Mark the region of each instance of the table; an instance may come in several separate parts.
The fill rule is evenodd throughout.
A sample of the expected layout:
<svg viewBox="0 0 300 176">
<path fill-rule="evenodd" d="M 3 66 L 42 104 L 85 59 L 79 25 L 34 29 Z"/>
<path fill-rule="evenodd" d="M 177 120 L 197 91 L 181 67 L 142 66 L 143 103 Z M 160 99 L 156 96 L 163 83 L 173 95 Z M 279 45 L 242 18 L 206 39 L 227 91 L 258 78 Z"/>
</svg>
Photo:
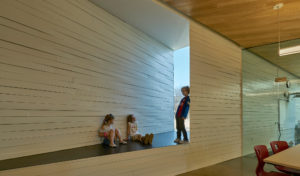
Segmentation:
<svg viewBox="0 0 300 176">
<path fill-rule="evenodd" d="M 296 171 L 294 172 L 296 173 L 300 173 L 300 143 L 299 145 L 292 147 L 276 154 L 270 156 L 264 159 L 264 162 L 269 163 L 275 165 L 283 166 Z"/>
</svg>

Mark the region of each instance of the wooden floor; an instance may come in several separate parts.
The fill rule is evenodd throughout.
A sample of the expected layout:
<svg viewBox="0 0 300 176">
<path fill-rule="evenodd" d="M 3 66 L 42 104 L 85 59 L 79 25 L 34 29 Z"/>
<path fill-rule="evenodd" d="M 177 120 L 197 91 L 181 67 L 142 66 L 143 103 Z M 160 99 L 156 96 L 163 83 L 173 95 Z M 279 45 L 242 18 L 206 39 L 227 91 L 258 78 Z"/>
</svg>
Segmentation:
<svg viewBox="0 0 300 176">
<path fill-rule="evenodd" d="M 227 161 L 211 166 L 186 173 L 179 175 L 180 176 L 256 176 L 255 171 L 257 164 L 257 160 L 254 154 L 242 157 L 241 157 Z M 267 171 L 276 171 L 276 169 L 271 165 L 266 164 L 265 169 Z"/>
</svg>

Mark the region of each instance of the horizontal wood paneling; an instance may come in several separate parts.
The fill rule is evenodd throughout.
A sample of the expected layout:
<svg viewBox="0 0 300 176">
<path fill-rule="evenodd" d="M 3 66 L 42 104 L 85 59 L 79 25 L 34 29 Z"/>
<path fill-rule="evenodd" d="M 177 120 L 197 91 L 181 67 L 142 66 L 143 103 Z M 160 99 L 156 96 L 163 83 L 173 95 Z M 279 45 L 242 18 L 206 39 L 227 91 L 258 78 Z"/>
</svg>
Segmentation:
<svg viewBox="0 0 300 176">
<path fill-rule="evenodd" d="M 206 152 L 216 156 L 219 161 L 230 159 L 241 155 L 241 52 L 240 48 L 230 42 L 203 28 L 198 26 L 197 24 L 192 23 L 190 32 L 191 54 L 191 87 L 192 93 L 191 130 L 191 134 L 193 142 L 197 142 L 207 150 L 201 152 Z"/>
<path fill-rule="evenodd" d="M 241 52 L 240 48 L 223 38 L 197 24 L 192 23 L 190 27 L 191 69 L 191 144 L 187 145 L 173 146 L 148 150 L 138 151 L 71 161 L 18 169 L 0 172 L 0 175 L 11 176 L 20 175 L 24 176 L 47 175 L 65 176 L 72 175 L 82 176 L 105 175 L 110 176 L 114 175 L 131 176 L 143 175 L 156 176 L 170 175 L 171 176 L 240 156 L 241 156 L 241 71 Z M 94 7 L 80 1 L 84 5 L 88 6 L 92 11 Z M 17 112 L 22 114 L 22 111 Z"/>
<path fill-rule="evenodd" d="M 61 0 L 49 1 L 31 0 L 29 1 L 5 0 L 0 2 L 0 124 L 0 160 L 15 157 L 100 143 L 97 132 L 104 115 L 110 112 L 116 116 L 116 125 L 125 135 L 126 125 L 126 114 L 133 113 L 138 117 L 140 132 L 144 133 L 148 132 L 159 133 L 173 130 L 173 51 L 89 2 L 80 0 L 74 1 Z"/>
</svg>

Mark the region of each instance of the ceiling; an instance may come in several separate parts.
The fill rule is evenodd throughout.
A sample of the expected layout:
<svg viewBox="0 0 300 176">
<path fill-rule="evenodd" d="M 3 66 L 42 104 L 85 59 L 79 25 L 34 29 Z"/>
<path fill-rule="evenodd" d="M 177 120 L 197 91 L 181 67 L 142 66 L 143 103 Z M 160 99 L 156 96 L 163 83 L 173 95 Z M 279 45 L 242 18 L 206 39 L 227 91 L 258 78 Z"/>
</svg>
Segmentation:
<svg viewBox="0 0 300 176">
<path fill-rule="evenodd" d="M 148 35 L 155 39 L 159 41 L 171 49 L 176 50 L 185 47 L 189 45 L 189 24 L 188 20 L 181 16 L 159 5 L 151 0 L 89 0 L 93 3 L 100 7 L 129 24 L 139 29 Z"/>
<path fill-rule="evenodd" d="M 289 72 L 292 73 L 297 76 L 300 77 L 300 54 L 295 54 L 284 56 L 279 56 L 278 53 L 278 43 L 273 43 L 275 44 L 272 44 L 261 46 L 250 48 L 248 50 L 254 53 L 259 56 L 260 56 L 273 63 L 279 66 Z M 296 39 L 296 40 L 287 41 L 280 44 L 281 48 L 283 48 L 293 46 L 300 45 L 300 39 Z"/>
<path fill-rule="evenodd" d="M 300 0 L 159 0 L 187 16 L 207 26 L 213 30 L 223 35 L 236 43 L 242 47 L 246 48 L 278 42 L 278 22 L 277 11 L 273 10 L 273 6 L 281 1 L 285 4 L 280 10 L 280 15 L 281 41 L 282 41 L 300 38 Z"/>
<path fill-rule="evenodd" d="M 187 19 L 153 2 L 160 1 L 183 14 L 221 34 L 239 45 L 243 48 L 247 48 L 250 51 L 293 74 L 300 77 L 300 54 L 278 57 L 278 23 L 280 18 L 280 41 L 287 41 L 282 43 L 281 48 L 300 44 L 300 0 L 206 0 L 90 0 L 90 1 L 129 24 L 139 29 L 148 35 L 174 50 L 182 48 L 189 45 L 189 23 Z M 278 11 L 273 10 L 273 6 L 282 1 L 285 5 L 280 10 L 278 19 Z"/>
</svg>

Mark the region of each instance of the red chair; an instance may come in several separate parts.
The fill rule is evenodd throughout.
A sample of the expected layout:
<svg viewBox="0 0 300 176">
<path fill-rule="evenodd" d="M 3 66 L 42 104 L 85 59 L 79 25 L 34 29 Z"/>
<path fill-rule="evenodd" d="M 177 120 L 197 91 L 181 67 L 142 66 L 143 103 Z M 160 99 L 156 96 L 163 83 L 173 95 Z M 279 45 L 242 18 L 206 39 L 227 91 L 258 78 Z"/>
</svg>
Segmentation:
<svg viewBox="0 0 300 176">
<path fill-rule="evenodd" d="M 274 141 L 270 142 L 271 147 L 274 154 L 278 153 L 289 148 L 288 143 L 285 141 Z"/>
<path fill-rule="evenodd" d="M 256 170 L 256 175 L 259 176 L 291 176 L 288 174 L 276 172 L 265 172 L 264 169 L 265 162 L 263 160 L 269 156 L 268 150 L 266 146 L 264 145 L 258 145 L 254 147 L 255 152 L 258 160 L 258 164 Z"/>
<path fill-rule="evenodd" d="M 274 154 L 278 153 L 289 148 L 288 143 L 285 141 L 273 141 L 269 143 L 271 144 L 270 145 Z M 291 173 L 288 168 L 287 168 L 283 166 L 275 166 L 277 170 L 278 169 L 280 171 L 287 173 Z"/>
</svg>

